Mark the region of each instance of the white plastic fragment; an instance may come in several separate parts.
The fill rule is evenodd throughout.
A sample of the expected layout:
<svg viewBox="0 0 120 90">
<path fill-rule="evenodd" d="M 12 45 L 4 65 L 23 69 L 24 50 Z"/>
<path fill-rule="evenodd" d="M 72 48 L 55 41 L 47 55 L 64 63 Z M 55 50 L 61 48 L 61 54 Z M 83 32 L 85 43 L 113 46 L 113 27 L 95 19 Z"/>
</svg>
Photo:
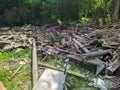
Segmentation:
<svg viewBox="0 0 120 90">
<path fill-rule="evenodd" d="M 100 78 L 96 79 L 94 77 L 93 81 L 94 79 L 94 86 L 100 88 L 100 90 L 108 90 L 105 86 L 105 82 L 101 79 Z"/>
</svg>

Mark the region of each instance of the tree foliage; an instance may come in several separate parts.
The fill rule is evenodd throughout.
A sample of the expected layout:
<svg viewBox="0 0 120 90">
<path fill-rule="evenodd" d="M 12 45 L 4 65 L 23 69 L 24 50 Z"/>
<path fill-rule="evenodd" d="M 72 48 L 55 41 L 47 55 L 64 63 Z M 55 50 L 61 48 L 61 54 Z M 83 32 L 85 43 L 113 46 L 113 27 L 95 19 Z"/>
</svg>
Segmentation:
<svg viewBox="0 0 120 90">
<path fill-rule="evenodd" d="M 103 24 L 104 24 L 109 21 L 111 21 L 111 20 L 114 10 L 115 4 L 114 6 L 115 0 L 11 0 L 0 0 L 0 26 L 5 26 L 10 25 L 8 26 L 19 25 L 30 24 L 39 25 L 45 23 L 51 23 L 68 24 L 73 24 L 79 21 L 84 20 L 94 20 L 99 22 L 101 20 Z"/>
</svg>

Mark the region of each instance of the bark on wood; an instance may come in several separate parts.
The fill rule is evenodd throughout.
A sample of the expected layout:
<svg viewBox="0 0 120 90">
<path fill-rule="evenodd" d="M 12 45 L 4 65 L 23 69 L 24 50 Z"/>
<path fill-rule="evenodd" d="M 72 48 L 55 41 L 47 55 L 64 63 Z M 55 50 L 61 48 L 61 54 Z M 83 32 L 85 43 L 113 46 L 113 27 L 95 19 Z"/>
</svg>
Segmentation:
<svg viewBox="0 0 120 90">
<path fill-rule="evenodd" d="M 37 55 L 36 46 L 36 42 L 34 38 L 33 39 L 33 46 L 32 50 L 33 48 L 32 53 L 32 75 L 33 83 L 33 87 L 34 87 L 38 79 L 38 74 L 37 61 Z"/>
<path fill-rule="evenodd" d="M 118 19 L 119 13 L 120 1 L 120 0 L 115 0 L 115 3 L 113 16 L 113 22 L 115 20 L 116 21 Z"/>
<path fill-rule="evenodd" d="M 66 70 L 52 66 L 49 65 L 41 62 L 38 62 L 38 65 L 52 69 L 64 72 Z M 78 77 L 85 78 L 86 78 L 86 76 L 82 74 L 70 71 L 66 71 L 67 73 Z"/>
</svg>

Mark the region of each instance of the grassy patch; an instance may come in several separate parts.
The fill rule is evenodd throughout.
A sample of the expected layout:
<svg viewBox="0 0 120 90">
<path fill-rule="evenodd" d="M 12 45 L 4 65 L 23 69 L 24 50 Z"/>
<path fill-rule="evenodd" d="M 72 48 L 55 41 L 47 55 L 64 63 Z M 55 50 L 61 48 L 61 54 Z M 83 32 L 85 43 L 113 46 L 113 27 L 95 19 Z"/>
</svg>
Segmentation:
<svg viewBox="0 0 120 90">
<path fill-rule="evenodd" d="M 65 86 L 67 89 L 68 90 L 76 89 L 81 88 L 91 88 L 93 90 L 99 90 L 99 89 L 92 87 L 88 86 L 88 83 L 91 82 L 82 78 L 76 77 L 72 75 L 67 75 L 66 79 Z M 64 90 L 65 90 L 65 89 L 64 88 Z"/>
<path fill-rule="evenodd" d="M 53 57 L 48 58 L 42 61 L 42 62 L 55 66 L 63 67 L 65 63 L 64 60 L 65 59 L 58 59 L 58 58 L 53 56 Z M 42 60 L 42 58 L 39 59 Z"/>
<path fill-rule="evenodd" d="M 77 72 L 79 73 L 80 71 L 81 73 L 90 71 L 91 73 L 95 74 L 95 69 L 92 67 L 82 63 L 78 66 L 79 65 L 71 65 L 73 66 L 69 69 L 72 71 Z"/>
<path fill-rule="evenodd" d="M 26 49 L 18 51 L 6 52 L 0 53 L 0 82 L 1 80 L 7 89 L 8 90 L 30 90 L 32 89 L 31 84 L 31 69 L 30 58 L 27 57 L 30 57 L 31 53 L 31 50 L 27 48 Z M 13 76 L 15 77 L 12 77 L 13 73 L 15 73 L 17 69 L 21 66 L 20 61 L 23 61 L 27 63 L 25 64 L 24 64 L 20 70 Z M 12 59 L 13 58 L 15 59 Z"/>
<path fill-rule="evenodd" d="M 28 56 L 32 55 L 31 54 L 31 53 L 30 49 L 26 48 L 26 49 L 18 51 L 19 52 L 13 52 L 15 51 L 10 52 L 6 52 L 0 53 L 0 61 L 2 61 L 6 60 L 10 58 L 20 58 Z"/>
<path fill-rule="evenodd" d="M 70 75 L 67 75 L 66 80 L 66 82 L 70 85 L 66 85 L 68 86 L 68 90 L 69 90 L 82 87 L 82 88 L 84 87 L 88 88 L 86 87 L 90 87 L 86 84 L 90 82 L 86 80 L 81 78 Z"/>
<path fill-rule="evenodd" d="M 12 78 L 11 77 L 12 75 L 20 65 L 18 64 L 14 64 L 14 67 L 13 66 L 12 64 L 7 67 L 6 65 L 6 67 L 0 66 L 0 82 L 1 80 L 7 89 L 8 90 L 31 90 L 31 71 L 30 64 L 27 64 L 22 67 L 24 68 L 21 68 L 19 72 Z M 12 69 L 14 68 L 14 70 Z"/>
</svg>

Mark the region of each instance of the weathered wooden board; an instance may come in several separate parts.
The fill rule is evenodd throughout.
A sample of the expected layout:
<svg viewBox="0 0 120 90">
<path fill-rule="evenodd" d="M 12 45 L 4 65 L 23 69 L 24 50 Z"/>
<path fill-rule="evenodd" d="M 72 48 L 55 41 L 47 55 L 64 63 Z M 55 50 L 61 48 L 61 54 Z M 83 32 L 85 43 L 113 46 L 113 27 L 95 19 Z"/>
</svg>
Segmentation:
<svg viewBox="0 0 120 90">
<path fill-rule="evenodd" d="M 63 86 L 65 79 L 66 74 L 65 76 L 64 73 L 64 72 L 57 71 L 52 69 L 45 69 L 45 70 L 41 76 L 37 83 L 33 89 L 34 90 L 63 90 Z"/>
<path fill-rule="evenodd" d="M 32 83 L 34 88 L 34 86 L 35 86 L 38 80 L 38 74 L 37 61 L 37 57 L 36 46 L 36 42 L 34 38 L 33 39 L 33 44 L 32 57 L 32 77 L 33 83 Z"/>
</svg>

